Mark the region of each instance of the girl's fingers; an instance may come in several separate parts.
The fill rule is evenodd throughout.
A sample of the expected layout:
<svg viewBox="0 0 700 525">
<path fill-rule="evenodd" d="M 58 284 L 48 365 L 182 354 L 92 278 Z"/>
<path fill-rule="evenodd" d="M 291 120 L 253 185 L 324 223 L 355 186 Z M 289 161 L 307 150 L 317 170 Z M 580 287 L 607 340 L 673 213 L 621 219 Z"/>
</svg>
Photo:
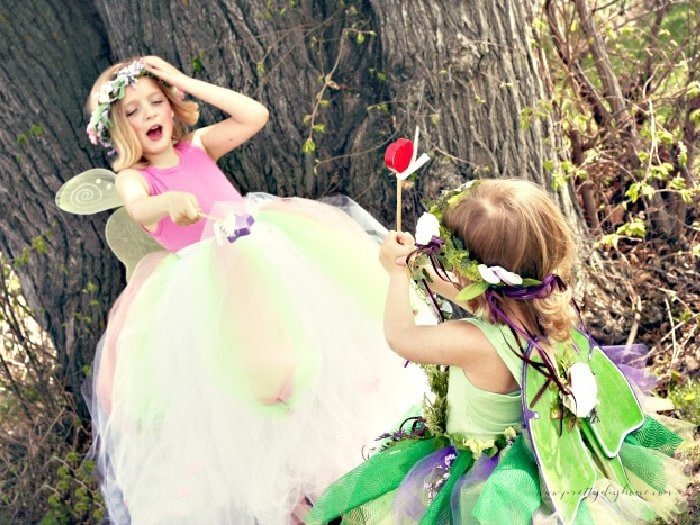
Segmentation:
<svg viewBox="0 0 700 525">
<path fill-rule="evenodd" d="M 402 245 L 411 245 L 415 244 L 415 242 L 413 237 L 410 233 L 404 232 L 402 232 L 397 234 L 397 242 Z"/>
</svg>

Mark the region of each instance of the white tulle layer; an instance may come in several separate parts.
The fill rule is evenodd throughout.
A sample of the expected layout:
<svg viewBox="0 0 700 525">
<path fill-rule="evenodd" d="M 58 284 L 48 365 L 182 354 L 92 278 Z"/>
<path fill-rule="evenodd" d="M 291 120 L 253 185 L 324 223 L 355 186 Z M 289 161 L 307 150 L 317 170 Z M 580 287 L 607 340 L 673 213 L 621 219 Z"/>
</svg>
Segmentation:
<svg viewBox="0 0 700 525">
<path fill-rule="evenodd" d="M 258 214 L 252 234 L 220 247 L 210 238 L 174 254 L 153 254 L 141 263 L 112 313 L 109 326 L 95 360 L 91 401 L 95 432 L 95 451 L 112 522 L 122 524 L 247 524 L 278 525 L 297 522 L 292 512 L 304 498 L 313 499 L 333 480 L 361 462 L 363 451 L 384 428 L 421 400 L 426 387 L 422 373 L 389 351 L 382 334 L 381 311 L 386 282 L 377 262 L 377 246 L 347 216 L 327 206 L 296 199 L 281 206 L 276 200 L 269 218 Z M 359 272 L 367 288 L 360 290 L 337 277 L 345 270 L 332 265 L 346 266 L 347 272 Z M 313 236 L 298 236 L 295 227 L 312 220 Z"/>
</svg>

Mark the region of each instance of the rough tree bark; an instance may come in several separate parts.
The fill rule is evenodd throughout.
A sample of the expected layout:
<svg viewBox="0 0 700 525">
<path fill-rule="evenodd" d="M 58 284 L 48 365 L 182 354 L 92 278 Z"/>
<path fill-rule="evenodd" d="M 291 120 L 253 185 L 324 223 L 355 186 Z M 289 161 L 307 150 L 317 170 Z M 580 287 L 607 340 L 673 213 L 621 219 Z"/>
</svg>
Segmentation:
<svg viewBox="0 0 700 525">
<path fill-rule="evenodd" d="M 378 18 L 383 51 L 384 68 L 391 73 L 391 98 L 397 101 L 398 128 L 410 130 L 417 123 L 425 130 L 436 160 L 426 176 L 420 176 L 418 193 L 430 194 L 462 177 L 475 173 L 484 176 L 525 178 L 551 188 L 551 181 L 543 167 L 544 161 L 557 161 L 556 140 L 546 119 L 534 119 L 527 130 L 521 124 L 521 114 L 525 108 L 536 108 L 540 100 L 548 98 L 539 73 L 540 67 L 529 43 L 534 2 L 503 1 L 499 2 L 484 1 L 463 2 L 454 0 L 406 2 L 398 0 L 375 0 L 372 4 Z M 560 205 L 576 226 L 578 222 L 568 187 L 559 192 Z"/>
<path fill-rule="evenodd" d="M 24 293 L 39 323 L 48 330 L 55 345 L 67 388 L 76 393 L 84 376 L 81 369 L 92 354 L 106 311 L 120 288 L 122 272 L 108 252 L 103 236 L 105 216 L 86 220 L 60 212 L 54 205 L 54 193 L 69 176 L 103 163 L 97 152 L 89 148 L 83 132 L 86 122 L 82 107 L 87 91 L 97 72 L 108 65 L 105 29 L 93 6 L 88 3 L 61 2 L 37 0 L 30 3 L 10 0 L 0 14 L 0 127 L 0 194 L 2 198 L 0 218 L 0 253 L 11 259 L 24 259 L 23 253 L 30 255 L 25 263 L 17 267 Z"/>
<path fill-rule="evenodd" d="M 262 133 L 224 159 L 221 166 L 243 191 L 258 190 L 311 197 L 341 192 L 351 195 L 388 224 L 392 221 L 395 185 L 380 162 L 386 144 L 400 134 L 411 136 L 417 124 L 425 131 L 420 145 L 435 159 L 421 175 L 407 203 L 405 227 L 410 227 L 419 207 L 417 200 L 475 175 L 523 177 L 551 187 L 542 163 L 557 157 L 552 129 L 546 120 L 534 119 L 528 129 L 520 125 L 521 112 L 546 96 L 528 39 L 533 3 L 516 1 L 402 0 L 269 2 L 258 0 L 210 0 L 163 2 L 38 0 L 31 6 L 11 0 L 12 19 L 0 17 L 0 115 L 6 125 L 0 131 L 0 185 L 5 213 L 0 217 L 0 252 L 15 258 L 32 239 L 51 229 L 46 256 L 35 254 L 19 271 L 28 298 L 51 335 L 75 389 L 82 365 L 90 359 L 106 310 L 123 284 L 122 273 L 103 241 L 104 216 L 75 218 L 55 209 L 52 196 L 64 180 L 81 170 L 106 165 L 106 158 L 89 146 L 83 132 L 87 121 L 80 108 L 97 73 L 113 61 L 134 55 L 159 54 L 193 76 L 238 89 L 265 102 L 273 117 Z M 558 191 L 559 204 L 575 225 L 580 224 L 567 187 Z M 89 283 L 98 284 L 100 307 L 90 307 Z M 202 125 L 220 117 L 215 109 L 203 107 Z M 92 318 L 89 326 L 77 319 Z"/>
</svg>

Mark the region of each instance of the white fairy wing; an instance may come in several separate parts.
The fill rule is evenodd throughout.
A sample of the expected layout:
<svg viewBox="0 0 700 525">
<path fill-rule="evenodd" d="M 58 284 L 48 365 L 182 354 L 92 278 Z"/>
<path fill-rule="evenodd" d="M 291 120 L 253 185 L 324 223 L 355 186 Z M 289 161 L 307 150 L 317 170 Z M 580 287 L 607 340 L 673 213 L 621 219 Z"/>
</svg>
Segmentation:
<svg viewBox="0 0 700 525">
<path fill-rule="evenodd" d="M 108 244 L 112 250 L 119 259 L 126 267 L 126 278 L 128 281 L 137 263 L 146 255 L 152 252 L 164 250 L 164 248 L 147 234 L 140 225 L 136 223 L 129 217 L 125 208 L 121 207 L 112 214 L 108 220 L 106 226 L 106 236 Z"/>
<path fill-rule="evenodd" d="M 63 210 L 80 215 L 87 215 L 118 207 L 124 204 L 116 188 L 115 182 L 116 174 L 108 169 L 93 169 L 82 172 L 69 180 L 59 189 L 56 195 L 56 205 Z"/>
</svg>

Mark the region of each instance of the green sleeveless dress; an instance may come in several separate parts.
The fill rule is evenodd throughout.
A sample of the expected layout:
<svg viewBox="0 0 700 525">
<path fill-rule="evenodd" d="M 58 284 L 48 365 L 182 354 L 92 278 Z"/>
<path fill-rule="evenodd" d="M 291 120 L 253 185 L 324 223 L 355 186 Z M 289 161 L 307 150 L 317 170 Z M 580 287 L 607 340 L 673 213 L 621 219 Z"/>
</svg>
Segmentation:
<svg viewBox="0 0 700 525">
<path fill-rule="evenodd" d="M 593 525 L 653 523 L 658 518 L 666 519 L 679 509 L 687 481 L 680 462 L 670 458 L 681 441 L 679 437 L 655 420 L 639 413 L 639 422 L 623 428 L 617 421 L 633 418 L 638 405 L 629 385 L 612 363 L 578 331 L 572 331 L 581 359 L 588 358 L 597 377 L 601 418 L 613 421 L 607 435 L 620 437 L 615 451 L 607 456 L 595 447 L 596 436 L 580 438 L 578 427 L 560 429 L 556 421 L 549 417 L 549 396 L 556 395 L 552 388 L 545 389 L 545 394 L 535 395 L 544 381 L 514 353 L 516 342 L 509 328 L 479 319 L 465 319 L 482 331 L 523 390 L 503 395 L 476 388 L 458 367 L 449 368 L 445 430 L 438 433 L 416 432 L 387 446 L 328 487 L 305 518 L 307 525 L 321 525 L 341 516 L 343 524 L 388 525 L 421 524 L 527 525 L 532 523 Z M 591 464 L 594 472 L 591 478 L 585 477 Z M 615 416 L 615 406 L 624 411 L 622 416 Z"/>
<path fill-rule="evenodd" d="M 522 428 L 522 397 L 520 389 L 507 395 L 486 391 L 472 385 L 461 368 L 452 366 L 449 370 L 449 382 L 447 398 L 447 411 L 446 430 L 449 435 L 463 435 L 479 440 L 491 440 L 502 434 L 507 427 L 514 427 L 518 429 Z M 480 328 L 514 377 L 519 385 L 522 377 L 522 362 L 508 345 L 514 345 L 515 341 L 507 327 L 494 325 L 477 318 L 469 318 L 464 320 Z"/>
</svg>

